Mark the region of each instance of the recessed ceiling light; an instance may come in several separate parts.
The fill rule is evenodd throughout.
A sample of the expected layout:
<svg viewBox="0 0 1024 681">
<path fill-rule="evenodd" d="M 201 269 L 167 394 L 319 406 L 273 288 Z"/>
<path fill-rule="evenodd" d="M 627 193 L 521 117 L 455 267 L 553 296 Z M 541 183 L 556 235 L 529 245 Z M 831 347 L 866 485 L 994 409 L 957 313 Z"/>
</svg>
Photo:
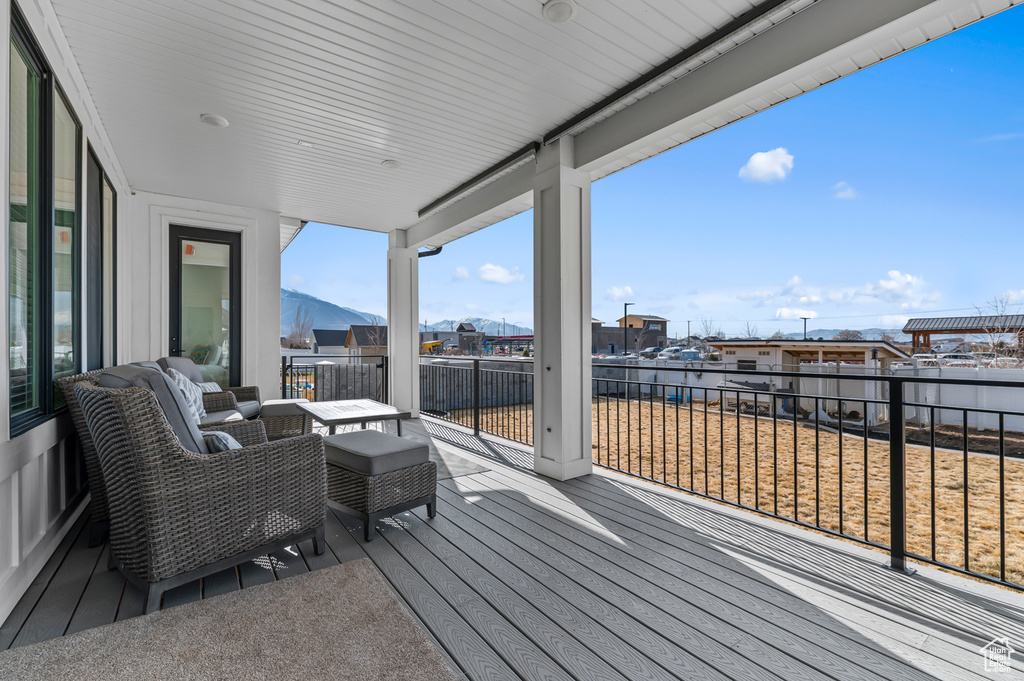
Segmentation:
<svg viewBox="0 0 1024 681">
<path fill-rule="evenodd" d="M 307 141 L 301 140 L 300 139 L 297 143 L 299 146 L 312 149 L 315 145 L 312 143 Z"/>
<path fill-rule="evenodd" d="M 577 3 L 573 0 L 549 0 L 542 5 L 542 14 L 545 19 L 553 23 L 561 23 L 572 19 L 577 10 Z"/>
<path fill-rule="evenodd" d="M 199 116 L 201 121 L 211 126 L 221 128 L 228 127 L 229 121 L 222 116 L 208 113 L 204 113 Z"/>
<path fill-rule="evenodd" d="M 392 159 L 388 159 L 381 162 L 382 167 L 389 169 L 397 169 L 401 167 L 401 163 L 399 161 Z"/>
</svg>

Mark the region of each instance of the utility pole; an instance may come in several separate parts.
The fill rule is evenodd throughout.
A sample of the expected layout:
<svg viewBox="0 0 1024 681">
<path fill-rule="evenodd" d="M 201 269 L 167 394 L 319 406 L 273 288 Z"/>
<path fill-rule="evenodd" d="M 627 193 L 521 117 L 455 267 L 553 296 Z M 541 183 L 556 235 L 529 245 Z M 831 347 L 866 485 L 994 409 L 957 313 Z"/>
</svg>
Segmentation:
<svg viewBox="0 0 1024 681">
<path fill-rule="evenodd" d="M 503 316 L 502 321 L 502 335 L 504 338 L 505 334 L 505 319 Z"/>
<path fill-rule="evenodd" d="M 690 328 L 691 320 L 687 320 L 687 348 L 689 348 L 690 347 L 692 343 L 691 339 Z"/>
<path fill-rule="evenodd" d="M 807 338 L 807 320 L 811 318 L 809 317 L 801 317 L 799 318 L 803 320 L 803 339 L 806 340 Z"/>
<path fill-rule="evenodd" d="M 624 357 L 627 353 L 628 343 L 628 306 L 636 304 L 631 302 L 629 303 L 624 303 L 624 315 L 623 319 L 624 337 L 623 353 Z"/>
</svg>

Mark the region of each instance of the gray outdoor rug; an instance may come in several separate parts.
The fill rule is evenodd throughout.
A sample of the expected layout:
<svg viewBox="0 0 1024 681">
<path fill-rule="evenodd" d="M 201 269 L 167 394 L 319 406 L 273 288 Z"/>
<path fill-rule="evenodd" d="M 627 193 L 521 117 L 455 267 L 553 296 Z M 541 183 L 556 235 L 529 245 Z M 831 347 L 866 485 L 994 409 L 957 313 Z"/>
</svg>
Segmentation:
<svg viewBox="0 0 1024 681">
<path fill-rule="evenodd" d="M 365 559 L 207 599 L 0 653 L 0 679 L 100 679 L 121 680 L 154 679 L 225 680 L 229 679 L 380 680 L 394 681 L 418 679 L 433 681 L 458 678 L 412 616 L 406 611 L 370 560 Z"/>
</svg>

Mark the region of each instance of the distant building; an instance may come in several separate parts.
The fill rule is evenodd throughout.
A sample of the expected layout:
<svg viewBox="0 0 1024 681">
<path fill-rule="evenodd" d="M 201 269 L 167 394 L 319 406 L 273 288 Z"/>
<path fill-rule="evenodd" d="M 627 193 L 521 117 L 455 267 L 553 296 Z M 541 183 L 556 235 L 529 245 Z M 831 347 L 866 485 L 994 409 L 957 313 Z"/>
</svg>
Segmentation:
<svg viewBox="0 0 1024 681">
<path fill-rule="evenodd" d="M 592 354 L 618 355 L 623 353 L 623 343 L 626 343 L 625 352 L 634 352 L 649 347 L 667 347 L 668 343 L 667 319 L 651 315 L 629 315 L 618 320 L 619 326 L 615 327 L 603 326 L 603 321 L 592 318 Z"/>
<path fill-rule="evenodd" d="M 367 363 L 375 363 L 379 361 L 381 356 L 387 354 L 387 325 L 351 325 L 347 333 L 345 347 L 349 355 L 354 358 L 360 358 L 352 361 Z"/>
<path fill-rule="evenodd" d="M 348 330 L 326 329 L 312 329 L 310 337 L 310 347 L 315 354 L 347 354 L 345 347 L 348 334 Z"/>
<path fill-rule="evenodd" d="M 792 370 L 796 366 L 806 362 L 828 363 L 835 362 L 857 364 L 878 368 L 888 368 L 894 360 L 910 358 L 907 354 L 898 348 L 884 341 L 800 340 L 777 339 L 773 340 L 743 340 L 709 341 L 710 346 L 721 351 L 725 368 L 744 370 Z"/>
</svg>

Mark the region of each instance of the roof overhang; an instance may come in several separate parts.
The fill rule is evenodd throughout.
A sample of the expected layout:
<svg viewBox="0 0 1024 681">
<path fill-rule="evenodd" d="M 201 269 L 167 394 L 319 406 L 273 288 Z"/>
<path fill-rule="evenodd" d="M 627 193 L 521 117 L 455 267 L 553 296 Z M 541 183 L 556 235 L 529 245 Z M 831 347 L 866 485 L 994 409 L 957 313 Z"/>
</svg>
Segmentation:
<svg viewBox="0 0 1024 681">
<path fill-rule="evenodd" d="M 573 21 L 555 25 L 542 20 L 539 3 L 325 3 L 301 0 L 287 4 L 247 3 L 244 10 L 226 0 L 181 5 L 177 0 L 111 4 L 108 0 L 40 0 L 44 20 L 64 33 L 128 183 L 137 190 L 270 210 L 286 216 L 378 231 L 407 230 L 409 247 L 438 246 L 531 207 L 536 146 L 569 134 L 574 140 L 575 165 L 596 179 L 931 40 L 1013 5 L 1022 0 L 708 0 L 699 4 L 638 2 L 583 5 Z M 199 122 L 200 113 L 220 113 L 232 123 L 217 130 Z M 282 242 L 295 232 L 282 224 Z M 399 168 L 384 167 L 384 160 L 400 160 Z"/>
<path fill-rule="evenodd" d="M 819 352 L 829 357 L 841 356 L 845 358 L 863 359 L 866 353 L 877 350 L 879 356 L 885 358 L 909 358 L 905 352 L 885 341 L 849 341 L 837 340 L 823 341 L 772 339 L 766 340 L 750 339 L 746 340 L 714 341 L 708 344 L 722 350 L 733 348 L 780 348 L 791 355 L 817 358 Z"/>
</svg>

